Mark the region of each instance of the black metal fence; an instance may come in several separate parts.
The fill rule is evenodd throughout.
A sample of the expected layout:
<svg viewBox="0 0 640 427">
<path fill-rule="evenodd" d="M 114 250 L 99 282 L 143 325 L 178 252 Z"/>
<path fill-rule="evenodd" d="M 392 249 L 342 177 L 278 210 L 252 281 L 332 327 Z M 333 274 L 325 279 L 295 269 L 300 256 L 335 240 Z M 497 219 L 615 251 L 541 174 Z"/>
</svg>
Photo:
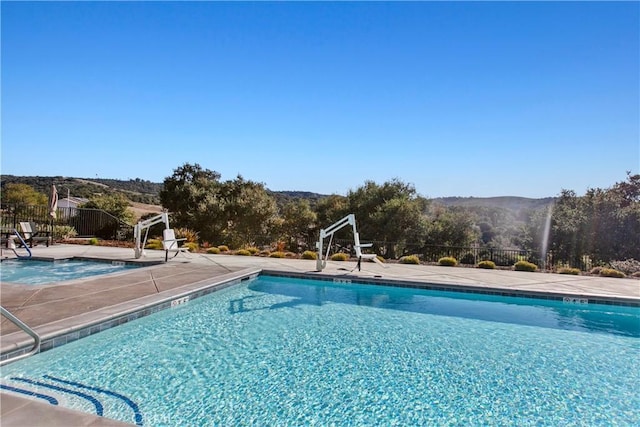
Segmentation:
<svg viewBox="0 0 640 427">
<path fill-rule="evenodd" d="M 56 209 L 56 219 L 50 216 L 49 206 L 2 204 L 0 208 L 0 227 L 4 230 L 20 229 L 18 223 L 29 221 L 35 223 L 38 230 L 42 230 L 51 233 L 54 239 L 61 239 L 66 227 L 72 227 L 78 237 L 97 237 L 110 240 L 127 240 L 132 238 L 133 228 L 130 224 L 125 223 L 116 217 L 100 209 L 92 209 L 65 207 Z"/>
<path fill-rule="evenodd" d="M 481 261 L 489 260 L 494 262 L 497 266 L 508 267 L 512 266 L 519 261 L 527 261 L 537 265 L 540 269 L 547 270 L 556 269 L 562 267 L 570 267 L 577 268 L 583 271 L 589 271 L 596 264 L 589 255 L 576 256 L 569 259 L 563 259 L 556 257 L 554 253 L 550 251 L 545 257 L 538 251 L 509 248 L 503 248 L 476 246 L 463 247 L 436 245 L 420 245 L 415 243 L 410 245 L 402 244 L 406 247 L 418 248 L 410 255 L 417 255 L 422 262 L 435 263 L 442 257 L 454 257 L 461 265 L 476 265 Z M 353 240 L 345 239 L 333 239 L 330 253 L 342 252 L 354 254 Z M 367 243 L 373 243 L 372 252 L 379 253 L 376 249 L 395 244 L 394 242 L 367 241 Z"/>
</svg>

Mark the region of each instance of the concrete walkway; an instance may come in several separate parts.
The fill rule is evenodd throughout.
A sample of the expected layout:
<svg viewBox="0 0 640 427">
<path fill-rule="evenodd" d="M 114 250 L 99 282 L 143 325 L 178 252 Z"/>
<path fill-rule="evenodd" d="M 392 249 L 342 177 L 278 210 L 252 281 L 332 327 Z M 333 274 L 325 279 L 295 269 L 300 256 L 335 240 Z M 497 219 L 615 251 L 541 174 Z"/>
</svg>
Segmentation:
<svg viewBox="0 0 640 427">
<path fill-rule="evenodd" d="M 490 290 L 537 295 L 567 296 L 613 302 L 640 303 L 640 280 L 479 269 L 474 268 L 415 265 L 363 263 L 361 271 L 356 270 L 356 262 L 329 262 L 321 273 L 316 272 L 316 262 L 311 260 L 284 259 L 257 257 L 193 254 L 188 260 L 182 255 L 164 264 L 164 252 L 148 250 L 145 258 L 135 260 L 133 249 L 114 248 L 84 245 L 55 245 L 47 248 L 39 246 L 33 249 L 34 257 L 57 259 L 80 257 L 143 262 L 148 265 L 143 268 L 94 278 L 69 281 L 59 284 L 33 286 L 2 282 L 0 298 L 1 305 L 32 327 L 44 338 L 57 336 L 63 331 L 94 324 L 141 307 L 145 307 L 211 284 L 264 270 L 378 280 L 417 282 L 426 284 Z M 5 393 L 0 393 L 2 427 L 49 425 L 108 426 L 124 424 L 88 414 L 62 409 Z M 31 339 L 3 317 L 0 332 L 2 354 L 29 345 Z M 3 257 L 14 255 L 9 251 L 3 251 Z"/>
</svg>

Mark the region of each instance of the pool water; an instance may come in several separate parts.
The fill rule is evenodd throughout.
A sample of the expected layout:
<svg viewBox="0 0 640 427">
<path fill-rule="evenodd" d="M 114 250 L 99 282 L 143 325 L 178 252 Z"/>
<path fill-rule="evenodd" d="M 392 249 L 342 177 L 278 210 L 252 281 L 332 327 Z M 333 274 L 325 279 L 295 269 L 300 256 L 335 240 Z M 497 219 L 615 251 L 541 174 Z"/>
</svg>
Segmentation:
<svg viewBox="0 0 640 427">
<path fill-rule="evenodd" d="M 555 301 L 499 297 L 262 276 L 255 280 L 245 282 L 3 367 L 1 373 L 3 387 L 21 388 L 56 399 L 62 405 L 96 414 L 98 401 L 103 415 L 127 422 L 153 426 L 340 425 L 388 426 L 393 425 L 640 425 L 640 371 L 637 364 L 640 351 L 640 309 L 631 307 L 567 304 Z"/>
<path fill-rule="evenodd" d="M 122 271 L 133 268 L 137 268 L 140 266 L 118 262 L 105 262 L 81 260 L 61 260 L 52 262 L 50 261 L 28 260 L 8 260 L 0 262 L 0 278 L 2 282 L 7 282 L 34 285 L 38 285 L 88 277 Z"/>
</svg>

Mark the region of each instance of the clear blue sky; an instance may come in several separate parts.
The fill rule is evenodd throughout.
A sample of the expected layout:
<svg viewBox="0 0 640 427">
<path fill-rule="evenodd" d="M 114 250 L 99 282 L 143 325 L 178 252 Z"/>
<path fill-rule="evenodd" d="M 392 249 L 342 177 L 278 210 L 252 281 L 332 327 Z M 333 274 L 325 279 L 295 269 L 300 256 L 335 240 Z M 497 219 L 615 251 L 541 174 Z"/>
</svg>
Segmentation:
<svg viewBox="0 0 640 427">
<path fill-rule="evenodd" d="M 606 188 L 626 178 L 626 171 L 640 172 L 640 4 L 636 2 L 400 2 L 249 2 L 1 2 L 2 16 L 2 174 L 128 179 L 139 178 L 160 183 L 185 161 L 220 172 L 224 181 L 239 174 L 275 190 L 296 190 L 342 194 L 371 180 L 380 183 L 393 178 L 412 183 L 423 196 L 555 196 L 564 188 L 583 194 L 589 188 Z"/>
</svg>

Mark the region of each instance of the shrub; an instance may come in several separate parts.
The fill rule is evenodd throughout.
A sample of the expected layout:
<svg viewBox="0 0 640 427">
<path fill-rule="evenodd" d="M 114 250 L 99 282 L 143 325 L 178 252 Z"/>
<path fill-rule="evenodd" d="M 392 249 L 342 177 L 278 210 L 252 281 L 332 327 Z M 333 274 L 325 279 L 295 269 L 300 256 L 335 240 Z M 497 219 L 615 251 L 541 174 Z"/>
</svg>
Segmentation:
<svg viewBox="0 0 640 427">
<path fill-rule="evenodd" d="M 98 238 L 92 237 L 94 238 L 89 239 L 89 244 L 92 245 L 98 245 L 99 241 Z"/>
<path fill-rule="evenodd" d="M 267 256 L 267 258 L 270 254 L 270 251 L 268 250 L 263 250 L 261 251 L 260 251 L 259 255 L 262 256 Z"/>
<path fill-rule="evenodd" d="M 634 272 L 631 276 L 631 277 L 636 278 L 640 278 L 640 271 L 636 272 Z"/>
<path fill-rule="evenodd" d="M 340 252 L 332 255 L 331 258 L 332 261 L 345 261 L 349 259 L 349 255 L 345 253 Z"/>
<path fill-rule="evenodd" d="M 495 269 L 496 266 L 494 262 L 489 260 L 483 260 L 478 263 L 478 268 L 485 269 Z"/>
<path fill-rule="evenodd" d="M 623 261 L 611 261 L 611 267 L 616 270 L 620 271 L 628 275 L 633 275 L 633 273 L 640 272 L 640 262 L 633 259 L 628 259 Z"/>
<path fill-rule="evenodd" d="M 416 265 L 421 263 L 420 262 L 419 257 L 416 255 L 406 255 L 408 256 L 404 256 L 399 259 L 399 263 L 404 264 L 412 264 Z"/>
<path fill-rule="evenodd" d="M 59 237 L 63 239 L 69 239 L 74 237 L 77 236 L 77 232 L 74 227 L 68 226 L 61 226 L 57 225 L 53 227 L 53 235 Z"/>
<path fill-rule="evenodd" d="M 174 229 L 174 230 L 176 237 L 177 238 L 185 238 L 187 243 L 197 242 L 198 240 L 198 235 L 199 233 L 187 228 L 178 228 Z M 187 246 L 186 243 L 185 246 Z"/>
<path fill-rule="evenodd" d="M 245 256 L 251 256 L 251 254 L 248 250 L 244 249 L 241 249 L 235 252 L 236 255 Z"/>
<path fill-rule="evenodd" d="M 183 246 L 189 249 L 189 252 L 193 253 L 198 252 L 199 248 L 199 247 L 198 243 L 194 242 L 185 242 Z"/>
<path fill-rule="evenodd" d="M 384 258 L 385 257 L 380 256 L 382 255 L 377 255 L 376 257 L 378 261 L 382 262 L 380 263 L 384 263 L 386 262 Z"/>
<path fill-rule="evenodd" d="M 563 267 L 557 270 L 558 273 L 561 274 L 580 275 L 580 269 L 576 268 L 567 267 Z"/>
<path fill-rule="evenodd" d="M 285 253 L 281 251 L 275 251 L 270 254 L 269 257 L 274 258 L 283 258 L 285 257 Z"/>
<path fill-rule="evenodd" d="M 603 277 L 623 278 L 627 276 L 622 272 L 614 269 L 606 268 L 604 268 L 600 270 L 600 276 Z"/>
<path fill-rule="evenodd" d="M 454 257 L 443 257 L 438 260 L 438 264 L 441 266 L 456 266 L 458 262 L 457 261 Z"/>
<path fill-rule="evenodd" d="M 145 248 L 150 249 L 160 250 L 163 249 L 162 239 L 149 239 L 146 244 Z"/>
<path fill-rule="evenodd" d="M 317 253 L 312 251 L 307 250 L 302 253 L 302 259 L 312 260 L 316 260 L 317 258 Z"/>
<path fill-rule="evenodd" d="M 519 261 L 514 264 L 515 271 L 524 271 L 533 272 L 537 270 L 537 265 L 534 264 L 527 261 Z"/>
<path fill-rule="evenodd" d="M 259 253 L 260 251 L 261 250 L 256 247 L 247 247 L 246 250 L 247 250 L 253 255 L 255 255 Z"/>
<path fill-rule="evenodd" d="M 220 251 L 221 252 L 227 252 L 229 251 L 229 247 L 225 245 L 219 245 L 218 248 Z"/>
<path fill-rule="evenodd" d="M 219 254 L 220 252 L 220 250 L 216 247 L 210 247 L 205 251 L 209 254 Z"/>
<path fill-rule="evenodd" d="M 595 267 L 590 270 L 589 274 L 594 275 L 600 275 L 600 273 L 602 269 L 602 267 L 598 266 L 599 267 Z"/>
</svg>

